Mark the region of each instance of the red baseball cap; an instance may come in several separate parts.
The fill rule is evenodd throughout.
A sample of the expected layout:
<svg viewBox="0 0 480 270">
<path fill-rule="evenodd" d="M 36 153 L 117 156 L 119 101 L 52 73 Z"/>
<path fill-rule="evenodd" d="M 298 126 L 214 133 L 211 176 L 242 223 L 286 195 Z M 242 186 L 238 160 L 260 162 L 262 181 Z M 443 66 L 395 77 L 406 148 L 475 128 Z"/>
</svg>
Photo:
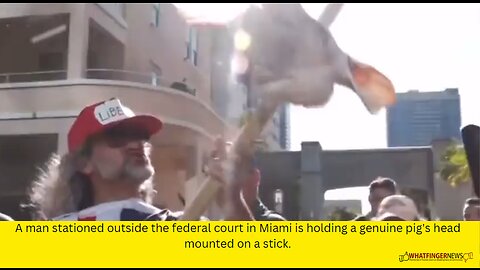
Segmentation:
<svg viewBox="0 0 480 270">
<path fill-rule="evenodd" d="M 119 99 L 115 98 L 109 99 L 111 100 L 104 101 L 88 106 L 82 110 L 68 132 L 68 141 L 69 153 L 78 150 L 90 136 L 103 132 L 107 129 L 119 124 L 131 126 L 135 128 L 145 129 L 148 133 L 151 136 L 156 133 L 162 128 L 163 124 L 159 119 L 151 115 L 135 115 L 131 109 L 122 105 Z"/>
</svg>

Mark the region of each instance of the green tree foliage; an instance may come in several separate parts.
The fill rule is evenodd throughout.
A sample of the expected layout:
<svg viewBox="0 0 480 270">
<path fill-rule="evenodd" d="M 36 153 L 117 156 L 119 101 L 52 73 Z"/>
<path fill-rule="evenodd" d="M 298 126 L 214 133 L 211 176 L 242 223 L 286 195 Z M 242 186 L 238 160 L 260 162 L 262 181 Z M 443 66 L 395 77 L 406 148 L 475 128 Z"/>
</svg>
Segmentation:
<svg viewBox="0 0 480 270">
<path fill-rule="evenodd" d="M 357 215 L 344 207 L 337 207 L 329 214 L 328 219 L 328 220 L 335 221 L 350 221 L 356 218 Z"/>
<path fill-rule="evenodd" d="M 441 177 L 446 181 L 453 187 L 458 186 L 459 184 L 467 182 L 471 180 L 471 177 L 465 150 L 463 147 L 456 144 L 451 144 L 445 151 L 441 158 L 442 166 L 440 172 Z"/>
</svg>

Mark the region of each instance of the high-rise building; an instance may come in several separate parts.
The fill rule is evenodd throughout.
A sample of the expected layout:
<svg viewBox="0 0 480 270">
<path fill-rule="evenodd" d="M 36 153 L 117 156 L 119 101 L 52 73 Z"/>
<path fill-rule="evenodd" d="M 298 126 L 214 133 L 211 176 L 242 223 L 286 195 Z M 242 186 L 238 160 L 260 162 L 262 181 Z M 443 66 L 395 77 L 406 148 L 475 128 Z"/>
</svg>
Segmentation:
<svg viewBox="0 0 480 270">
<path fill-rule="evenodd" d="M 231 125 L 238 127 L 243 123 L 242 119 L 246 116 L 247 112 L 255 108 L 258 104 L 257 96 L 248 85 L 248 80 L 238 82 L 238 76 L 232 72 L 231 60 L 234 53 L 234 45 L 231 38 L 232 32 L 228 29 L 219 27 L 215 27 L 211 32 L 212 39 L 211 84 L 212 105 L 214 110 Z M 288 105 L 282 105 L 278 110 L 263 130 L 261 138 L 266 144 L 269 150 L 289 149 L 289 114 Z"/>
<path fill-rule="evenodd" d="M 460 140 L 461 116 L 459 91 L 455 88 L 450 88 L 440 92 L 426 92 L 412 91 L 397 94 L 397 103 L 387 110 L 388 147 L 407 146 L 423 146 L 430 145 L 432 140 L 441 139 L 448 139 L 452 138 Z"/>
<path fill-rule="evenodd" d="M 235 76 L 232 71 L 231 61 L 234 51 L 234 46 L 230 30 L 226 28 L 218 27 L 211 29 L 212 45 L 211 50 L 212 56 L 211 65 L 211 92 L 213 109 L 224 119 L 231 125 L 238 127 L 241 123 L 241 120 L 247 109 L 247 86 L 237 81 Z"/>
<path fill-rule="evenodd" d="M 289 114 L 289 105 L 286 104 L 279 107 L 269 122 L 265 126 L 259 139 L 264 142 L 263 149 L 268 151 L 287 150 L 289 149 L 289 123 L 290 119 Z M 251 87 L 249 79 L 252 71 L 251 69 L 247 69 L 246 73 L 236 77 L 242 81 L 240 85 L 245 87 L 240 87 L 241 91 L 238 90 L 238 86 L 233 87 L 233 89 L 237 89 L 237 99 L 244 103 L 244 115 L 251 111 L 255 110 L 259 104 L 260 93 L 255 90 Z"/>
<path fill-rule="evenodd" d="M 281 148 L 285 150 L 289 150 L 290 148 L 290 105 L 286 104 L 280 108 L 279 127 L 279 139 Z"/>
</svg>

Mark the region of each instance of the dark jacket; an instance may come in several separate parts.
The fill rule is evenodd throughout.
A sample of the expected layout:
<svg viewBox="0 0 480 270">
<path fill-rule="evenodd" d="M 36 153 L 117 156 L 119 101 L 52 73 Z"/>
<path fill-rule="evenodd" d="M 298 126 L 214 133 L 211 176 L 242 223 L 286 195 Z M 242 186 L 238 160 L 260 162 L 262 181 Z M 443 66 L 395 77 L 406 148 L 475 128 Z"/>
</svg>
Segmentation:
<svg viewBox="0 0 480 270">
<path fill-rule="evenodd" d="M 252 208 L 252 210 L 254 217 L 256 221 L 287 221 L 283 216 L 275 212 L 270 210 L 258 199 L 257 199 L 255 204 Z"/>
</svg>

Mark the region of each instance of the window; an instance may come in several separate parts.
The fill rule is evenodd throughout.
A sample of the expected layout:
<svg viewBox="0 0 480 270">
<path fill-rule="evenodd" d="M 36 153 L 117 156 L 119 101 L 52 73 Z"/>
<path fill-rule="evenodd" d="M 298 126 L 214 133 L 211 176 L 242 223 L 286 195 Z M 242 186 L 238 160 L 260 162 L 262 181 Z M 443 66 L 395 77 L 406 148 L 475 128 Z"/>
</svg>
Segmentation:
<svg viewBox="0 0 480 270">
<path fill-rule="evenodd" d="M 151 84 L 154 86 L 158 86 L 160 83 L 160 78 L 162 74 L 161 68 L 152 61 L 151 62 Z"/>
<path fill-rule="evenodd" d="M 192 27 L 188 27 L 187 33 L 186 44 L 186 48 L 187 52 L 185 60 L 186 59 L 187 60 L 195 66 L 199 65 L 198 64 L 198 30 Z"/>
<path fill-rule="evenodd" d="M 154 3 L 152 8 L 152 12 L 151 25 L 155 27 L 156 29 L 159 25 L 160 21 L 160 4 L 158 3 Z"/>
<path fill-rule="evenodd" d="M 94 51 L 89 49 L 88 51 L 87 60 L 87 69 L 94 69 L 99 68 L 98 54 Z"/>
<path fill-rule="evenodd" d="M 187 39 L 186 46 L 186 55 L 185 59 L 188 60 L 191 58 L 191 46 L 189 41 Z"/>
<path fill-rule="evenodd" d="M 151 85 L 156 86 L 158 86 L 158 77 L 156 73 L 154 72 L 152 72 L 151 75 Z"/>
<path fill-rule="evenodd" d="M 281 214 L 283 213 L 283 191 L 280 189 L 276 189 L 274 193 L 274 205 L 275 211 Z"/>
<path fill-rule="evenodd" d="M 40 53 L 38 59 L 38 66 L 40 71 L 50 71 L 55 70 L 53 71 L 63 70 L 65 65 L 64 64 L 64 57 L 62 53 L 60 52 L 55 52 L 51 53 Z"/>
</svg>

